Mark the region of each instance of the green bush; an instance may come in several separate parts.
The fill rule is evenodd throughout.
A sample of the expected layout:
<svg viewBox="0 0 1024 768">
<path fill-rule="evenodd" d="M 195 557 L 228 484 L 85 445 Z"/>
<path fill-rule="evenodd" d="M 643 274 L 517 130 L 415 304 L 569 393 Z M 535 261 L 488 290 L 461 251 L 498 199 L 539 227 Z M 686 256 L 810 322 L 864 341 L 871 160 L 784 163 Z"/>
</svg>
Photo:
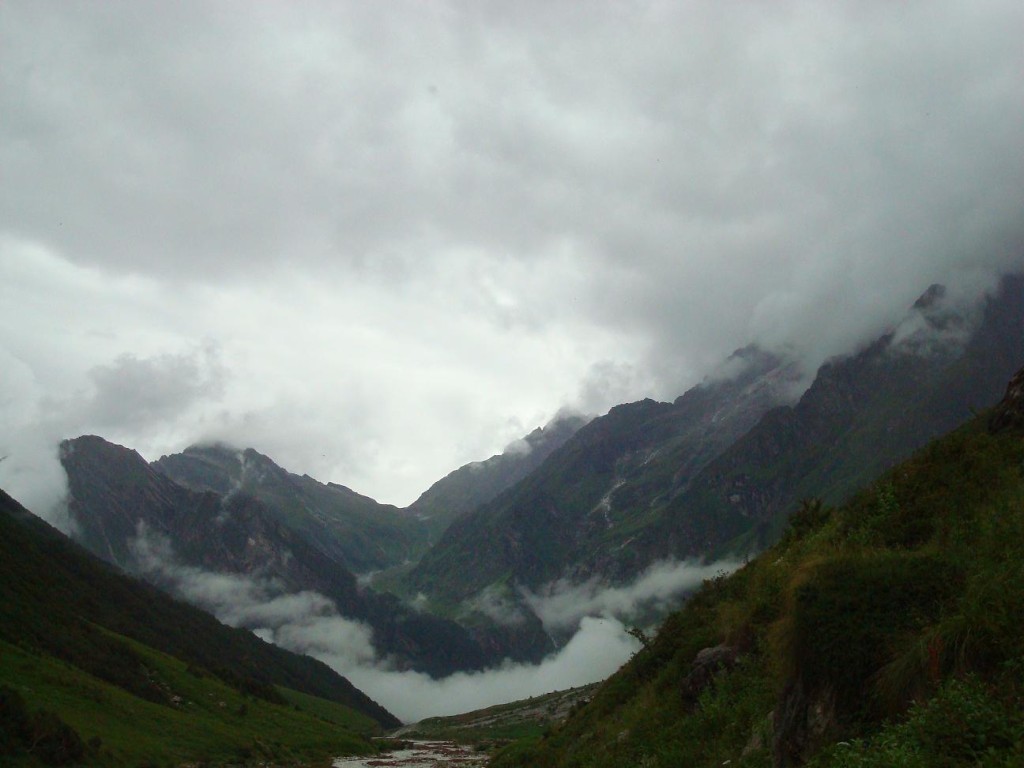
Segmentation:
<svg viewBox="0 0 1024 768">
<path fill-rule="evenodd" d="M 925 706 L 914 708 L 905 730 L 926 749 L 933 759 L 933 765 L 947 765 L 970 764 L 991 753 L 1005 752 L 1020 744 L 1022 731 L 1019 712 L 1008 712 L 1006 706 L 988 691 L 985 685 L 974 678 L 947 681 L 936 697 Z"/>
<path fill-rule="evenodd" d="M 1024 764 L 1024 724 L 1021 713 L 1014 703 L 1004 701 L 975 677 L 946 681 L 933 699 L 913 707 L 903 723 L 888 726 L 871 738 L 837 744 L 822 753 L 809 763 L 810 768 L 951 768 L 959 766 L 983 766 L 1003 768 Z"/>
<path fill-rule="evenodd" d="M 801 501 L 797 509 L 788 519 L 788 529 L 785 537 L 787 541 L 804 538 L 823 527 L 830 518 L 833 511 L 831 507 L 826 506 L 820 498 L 809 498 Z"/>
<path fill-rule="evenodd" d="M 28 751 L 47 766 L 63 766 L 75 764 L 81 761 L 85 753 L 85 748 L 82 740 L 76 731 L 69 726 L 55 714 L 46 710 L 39 710 L 30 717 L 28 727 Z"/>
<path fill-rule="evenodd" d="M 47 766 L 63 766 L 79 763 L 86 753 L 86 748 L 79 734 L 54 713 L 43 709 L 30 713 L 22 696 L 18 691 L 8 686 L 0 686 L 0 756 L 9 757 L 28 755 Z"/>
</svg>

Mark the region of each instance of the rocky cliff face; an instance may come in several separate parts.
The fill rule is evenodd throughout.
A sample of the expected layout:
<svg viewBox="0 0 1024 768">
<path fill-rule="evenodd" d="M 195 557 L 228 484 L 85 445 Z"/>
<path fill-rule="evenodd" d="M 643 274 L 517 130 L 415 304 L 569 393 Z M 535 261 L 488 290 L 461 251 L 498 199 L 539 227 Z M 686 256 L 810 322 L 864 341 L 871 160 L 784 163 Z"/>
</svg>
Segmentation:
<svg viewBox="0 0 1024 768">
<path fill-rule="evenodd" d="M 1003 400 L 994 409 L 989 422 L 989 428 L 994 432 L 1000 432 L 1006 430 L 1024 430 L 1024 367 L 1013 376 L 1009 383 Z"/>
</svg>

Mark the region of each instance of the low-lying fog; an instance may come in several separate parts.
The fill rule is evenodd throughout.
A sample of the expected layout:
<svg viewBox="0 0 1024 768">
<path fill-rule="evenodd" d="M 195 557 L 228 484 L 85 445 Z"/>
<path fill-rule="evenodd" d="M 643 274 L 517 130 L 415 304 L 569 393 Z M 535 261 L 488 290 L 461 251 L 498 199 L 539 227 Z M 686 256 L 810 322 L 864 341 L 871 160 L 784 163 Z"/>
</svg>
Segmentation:
<svg viewBox="0 0 1024 768">
<path fill-rule="evenodd" d="M 631 584 L 611 588 L 594 580 L 579 584 L 556 581 L 535 592 L 523 592 L 525 602 L 541 619 L 550 633 L 572 637 L 563 647 L 536 665 L 507 662 L 486 671 L 456 673 L 439 680 L 414 671 L 399 671 L 374 651 L 371 628 L 341 616 L 330 599 L 312 591 L 285 593 L 272 582 L 233 574 L 215 573 L 177 563 L 167 541 L 141 528 L 134 550 L 144 570 L 169 582 L 185 598 L 209 610 L 228 625 L 250 627 L 260 637 L 286 648 L 321 659 L 402 720 L 410 723 L 431 716 L 456 714 L 602 680 L 619 668 L 639 647 L 638 641 L 626 631 L 632 619 L 653 610 L 664 614 L 705 579 L 736 568 L 738 563 L 726 560 L 711 564 L 663 561 L 652 565 Z"/>
</svg>

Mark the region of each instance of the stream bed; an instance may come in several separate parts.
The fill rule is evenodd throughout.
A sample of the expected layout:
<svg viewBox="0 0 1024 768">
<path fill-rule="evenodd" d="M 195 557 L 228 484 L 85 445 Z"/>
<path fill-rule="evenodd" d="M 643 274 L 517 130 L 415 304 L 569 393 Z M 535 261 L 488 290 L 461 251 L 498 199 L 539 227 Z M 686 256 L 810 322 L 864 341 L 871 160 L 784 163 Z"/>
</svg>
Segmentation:
<svg viewBox="0 0 1024 768">
<path fill-rule="evenodd" d="M 474 750 L 471 746 L 463 745 L 448 741 L 413 741 L 410 748 L 367 757 L 349 758 L 336 758 L 333 763 L 333 768 L 478 768 L 486 765 L 487 757 Z"/>
</svg>

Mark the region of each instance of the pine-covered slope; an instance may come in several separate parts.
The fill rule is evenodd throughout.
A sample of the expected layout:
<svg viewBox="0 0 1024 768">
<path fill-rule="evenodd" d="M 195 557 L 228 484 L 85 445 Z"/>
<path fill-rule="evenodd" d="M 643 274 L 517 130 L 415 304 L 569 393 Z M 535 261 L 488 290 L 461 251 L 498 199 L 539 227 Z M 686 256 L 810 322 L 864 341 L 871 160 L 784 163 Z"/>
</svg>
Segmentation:
<svg viewBox="0 0 1024 768">
<path fill-rule="evenodd" d="M 782 540 L 730 576 L 710 580 L 680 611 L 670 616 L 622 669 L 603 684 L 591 702 L 545 736 L 509 747 L 492 762 L 493 768 L 617 768 L 626 764 L 658 768 L 721 766 L 843 768 L 1010 766 L 1024 765 L 1024 569 L 1024 421 L 1005 416 L 1024 414 L 1024 369 L 999 407 L 925 447 L 836 508 L 809 498 L 791 518 Z"/>
</svg>

